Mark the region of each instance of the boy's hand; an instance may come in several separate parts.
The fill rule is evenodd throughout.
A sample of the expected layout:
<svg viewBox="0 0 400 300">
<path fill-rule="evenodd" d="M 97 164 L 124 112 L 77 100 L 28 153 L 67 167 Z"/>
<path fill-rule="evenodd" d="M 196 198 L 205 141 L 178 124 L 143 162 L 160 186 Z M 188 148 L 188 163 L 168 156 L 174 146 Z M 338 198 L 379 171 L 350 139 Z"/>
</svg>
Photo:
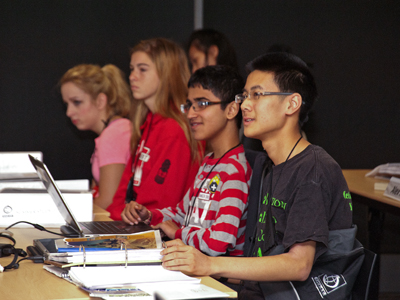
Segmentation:
<svg viewBox="0 0 400 300">
<path fill-rule="evenodd" d="M 162 222 L 154 226 L 151 226 L 155 229 L 160 229 L 171 239 L 175 239 L 175 235 L 176 231 L 180 228 L 171 220 L 167 220 L 167 221 Z"/>
<path fill-rule="evenodd" d="M 202 253 L 194 247 L 186 245 L 179 239 L 166 242 L 167 247 L 161 251 L 161 255 L 163 255 L 162 261 L 162 265 L 165 269 L 172 270 L 186 271 L 194 275 L 211 275 L 211 257 L 208 256 Z"/>
</svg>

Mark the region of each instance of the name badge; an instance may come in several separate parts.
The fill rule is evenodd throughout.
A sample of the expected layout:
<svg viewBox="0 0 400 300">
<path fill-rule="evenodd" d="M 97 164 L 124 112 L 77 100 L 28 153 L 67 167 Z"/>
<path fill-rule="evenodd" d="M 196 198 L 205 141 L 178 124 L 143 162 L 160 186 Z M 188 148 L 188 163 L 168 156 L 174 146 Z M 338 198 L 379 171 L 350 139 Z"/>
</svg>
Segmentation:
<svg viewBox="0 0 400 300">
<path fill-rule="evenodd" d="M 150 157 L 149 155 L 145 153 L 141 153 L 139 159 L 140 160 L 144 162 L 147 162 L 148 161 Z"/>
</svg>

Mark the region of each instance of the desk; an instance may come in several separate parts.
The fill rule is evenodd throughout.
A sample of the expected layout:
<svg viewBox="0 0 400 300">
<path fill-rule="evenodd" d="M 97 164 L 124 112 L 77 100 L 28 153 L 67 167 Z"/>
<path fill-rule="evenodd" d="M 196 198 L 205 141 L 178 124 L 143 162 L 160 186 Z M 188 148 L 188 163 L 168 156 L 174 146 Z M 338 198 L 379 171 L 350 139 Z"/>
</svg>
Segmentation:
<svg viewBox="0 0 400 300">
<path fill-rule="evenodd" d="M 343 170 L 343 173 L 351 193 L 353 202 L 359 202 L 367 205 L 369 210 L 367 218 L 368 218 L 368 248 L 378 254 L 380 253 L 380 240 L 382 233 L 385 213 L 388 212 L 392 214 L 400 215 L 400 201 L 384 196 L 382 191 L 374 190 L 374 182 L 387 182 L 387 181 L 364 176 L 371 170 L 361 169 L 358 170 Z"/>
<path fill-rule="evenodd" d="M 35 263 L 27 260 L 20 263 L 19 269 L 15 270 L 9 270 L 0 274 L 0 298 L 10 300 L 31 299 L 35 300 L 60 299 L 101 299 L 99 298 L 92 298 L 85 292 L 76 286 L 50 273 L 43 269 L 43 264 Z M 27 246 L 32 244 L 33 239 L 54 238 L 57 236 L 31 228 L 11 228 L 10 231 L 14 232 L 14 237 L 17 242 L 15 247 L 26 249 Z M 210 277 L 206 276 L 201 277 L 201 283 L 229 294 L 231 298 L 237 298 L 237 293 L 231 289 Z M 110 220 L 100 208 L 96 208 L 95 220 Z M 5 265 L 11 262 L 10 257 L 0 258 L 0 264 Z"/>
<path fill-rule="evenodd" d="M 374 187 L 375 182 L 387 182 L 387 180 L 376 179 L 372 177 L 365 177 L 365 174 L 372 170 L 362 169 L 357 169 L 353 170 L 343 170 L 343 174 L 347 182 L 350 191 L 352 195 L 352 199 L 353 203 L 358 202 L 368 206 L 368 213 L 365 217 L 367 220 L 367 238 L 366 242 L 362 241 L 365 247 L 378 254 L 375 278 L 372 282 L 373 287 L 371 291 L 373 299 L 378 299 L 379 279 L 379 265 L 381 249 L 380 248 L 384 222 L 385 213 L 388 212 L 393 214 L 400 215 L 400 201 L 384 196 L 383 191 L 375 190 Z"/>
<path fill-rule="evenodd" d="M 386 180 L 376 179 L 372 177 L 365 177 L 365 174 L 372 170 L 362 169 L 355 169 L 353 170 L 343 170 L 343 174 L 347 182 L 349 189 L 352 194 L 356 194 L 360 196 L 364 197 L 367 202 L 363 202 L 369 205 L 392 213 L 396 213 L 400 212 L 400 201 L 387 197 L 383 195 L 383 191 L 379 191 L 374 189 L 374 182 L 389 182 Z M 371 200 L 373 201 L 368 201 L 368 199 Z"/>
</svg>

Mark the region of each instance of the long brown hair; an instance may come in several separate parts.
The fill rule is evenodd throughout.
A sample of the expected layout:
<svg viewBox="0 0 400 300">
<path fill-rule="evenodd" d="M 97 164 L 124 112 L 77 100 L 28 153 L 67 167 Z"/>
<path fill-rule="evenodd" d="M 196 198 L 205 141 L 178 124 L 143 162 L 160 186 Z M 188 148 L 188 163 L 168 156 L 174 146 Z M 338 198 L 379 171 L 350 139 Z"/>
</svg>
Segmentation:
<svg viewBox="0 0 400 300">
<path fill-rule="evenodd" d="M 109 64 L 101 68 L 97 65 L 87 64 L 80 64 L 68 70 L 60 80 L 59 84 L 60 86 L 68 82 L 72 82 L 95 100 L 100 93 L 104 93 L 107 97 L 107 113 L 109 117 L 114 116 L 129 117 L 131 110 L 131 106 L 133 99 L 129 86 L 124 78 L 123 72 L 117 67 L 115 65 Z"/>
<path fill-rule="evenodd" d="M 152 39 L 144 40 L 131 49 L 130 54 L 140 51 L 144 52 L 148 55 L 155 65 L 160 82 L 156 95 L 155 112 L 167 118 L 171 118 L 178 122 L 184 132 L 191 149 L 192 158 L 199 159 L 198 150 L 198 144 L 193 137 L 186 117 L 180 112 L 180 105 L 185 103 L 187 98 L 187 83 L 190 76 L 188 65 L 187 58 L 183 49 L 175 43 L 165 38 L 154 38 Z M 133 127 L 131 142 L 131 148 L 134 153 L 141 137 L 140 127 L 143 123 L 146 116 L 149 110 L 143 101 L 134 101 L 133 117 L 132 121 Z"/>
</svg>

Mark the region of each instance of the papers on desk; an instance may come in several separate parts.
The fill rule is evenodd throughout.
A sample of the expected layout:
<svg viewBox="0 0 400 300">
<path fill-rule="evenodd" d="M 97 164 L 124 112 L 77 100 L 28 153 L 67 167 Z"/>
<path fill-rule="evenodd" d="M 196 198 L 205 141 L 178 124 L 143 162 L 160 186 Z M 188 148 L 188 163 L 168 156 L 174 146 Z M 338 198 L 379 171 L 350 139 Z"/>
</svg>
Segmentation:
<svg viewBox="0 0 400 300">
<path fill-rule="evenodd" d="M 71 267 L 69 273 L 69 277 L 75 282 L 90 289 L 94 289 L 118 287 L 129 286 L 141 284 L 158 283 L 172 283 L 176 284 L 191 283 L 200 283 L 200 279 L 188 276 L 180 272 L 166 270 L 160 265 L 148 265 L 144 266 L 112 266 L 90 267 Z"/>
<path fill-rule="evenodd" d="M 388 164 L 383 164 L 378 166 L 364 176 L 368 177 L 374 177 L 378 178 L 389 179 L 392 177 L 400 177 L 400 163 L 386 163 Z"/>
<path fill-rule="evenodd" d="M 377 182 L 373 185 L 375 190 L 384 190 L 384 196 L 386 196 L 396 200 L 400 200 L 400 163 L 390 163 L 386 164 L 380 165 L 365 175 L 366 177 L 370 176 L 374 176 L 376 178 L 389 180 L 389 182 Z"/>
<path fill-rule="evenodd" d="M 153 295 L 156 293 L 164 299 L 194 299 L 217 298 L 224 298 L 229 296 L 229 295 L 204 285 L 200 284 L 200 279 L 188 276 L 178 271 L 168 271 L 160 265 L 154 266 L 130 266 L 126 267 L 122 266 L 90 267 L 71 267 L 68 276 L 64 270 L 53 266 L 44 268 L 48 271 L 77 285 L 86 291 L 90 293 L 90 296 L 106 299 L 121 297 L 125 299 L 153 299 Z"/>
</svg>

